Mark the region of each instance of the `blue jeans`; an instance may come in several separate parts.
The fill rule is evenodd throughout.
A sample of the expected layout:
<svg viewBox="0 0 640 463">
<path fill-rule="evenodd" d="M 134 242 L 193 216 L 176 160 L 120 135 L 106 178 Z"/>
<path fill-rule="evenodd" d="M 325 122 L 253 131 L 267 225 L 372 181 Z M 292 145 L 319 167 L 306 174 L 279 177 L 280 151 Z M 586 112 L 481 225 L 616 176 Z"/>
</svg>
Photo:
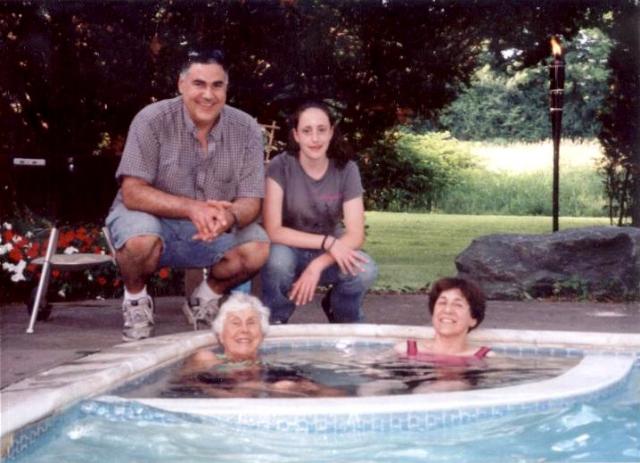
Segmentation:
<svg viewBox="0 0 640 463">
<path fill-rule="evenodd" d="M 271 309 L 271 323 L 287 323 L 295 308 L 295 303 L 287 298 L 293 284 L 311 261 L 323 252 L 319 250 L 295 248 L 279 244 L 271 244 L 269 259 L 261 271 L 262 291 L 262 299 L 264 304 Z M 329 303 L 335 317 L 335 321 L 341 323 L 351 323 L 363 321 L 362 303 L 366 292 L 376 279 L 378 271 L 376 265 L 370 257 L 363 253 L 368 258 L 368 262 L 364 264 L 364 271 L 354 275 L 342 273 L 336 263 L 325 269 L 321 274 L 319 285 L 331 285 Z"/>
<path fill-rule="evenodd" d="M 160 218 L 144 212 L 127 209 L 123 204 L 119 203 L 111 209 L 106 221 L 115 248 L 120 249 L 131 238 L 143 235 L 155 235 L 161 239 L 163 247 L 158 266 L 162 267 L 167 266 L 175 268 L 210 267 L 220 261 L 226 252 L 235 247 L 250 241 L 269 241 L 266 233 L 259 225 L 253 223 L 234 233 L 224 233 L 214 240 L 209 242 L 191 239 L 198 232 L 190 220 Z"/>
</svg>

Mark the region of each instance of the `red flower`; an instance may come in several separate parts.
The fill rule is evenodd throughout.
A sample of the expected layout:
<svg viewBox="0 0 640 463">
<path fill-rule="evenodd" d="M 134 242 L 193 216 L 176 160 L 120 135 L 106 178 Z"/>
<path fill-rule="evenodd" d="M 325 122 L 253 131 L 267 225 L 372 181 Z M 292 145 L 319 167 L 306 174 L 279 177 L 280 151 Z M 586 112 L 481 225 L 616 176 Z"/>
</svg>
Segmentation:
<svg viewBox="0 0 640 463">
<path fill-rule="evenodd" d="M 159 277 L 162 279 L 168 279 L 170 275 L 170 271 L 168 268 L 164 267 L 165 268 L 160 269 L 158 273 Z"/>
<path fill-rule="evenodd" d="M 101 286 L 105 286 L 107 283 L 107 279 L 103 276 L 98 276 L 96 280 L 99 285 Z"/>
<path fill-rule="evenodd" d="M 55 269 L 51 271 L 51 273 L 52 277 L 57 279 L 60 276 L 61 272 L 59 270 Z"/>
<path fill-rule="evenodd" d="M 20 250 L 15 247 L 13 247 L 9 253 L 8 255 L 10 260 L 16 263 L 20 262 L 22 260 L 23 256 Z"/>
<path fill-rule="evenodd" d="M 114 279 L 112 284 L 114 288 L 116 288 L 120 286 L 121 282 L 121 280 L 117 278 L 115 279 Z"/>
<path fill-rule="evenodd" d="M 28 250 L 26 254 L 26 255 L 29 259 L 33 259 L 39 255 L 39 245 L 38 243 L 34 243 Z"/>
<path fill-rule="evenodd" d="M 65 248 L 69 246 L 74 239 L 74 235 L 73 231 L 67 231 L 62 233 L 61 233 L 58 244 L 61 247 Z"/>
<path fill-rule="evenodd" d="M 26 247 L 29 243 L 29 241 L 23 237 L 18 235 L 17 238 L 16 242 L 13 244 L 17 247 Z"/>
<path fill-rule="evenodd" d="M 14 234 L 13 233 L 11 230 L 5 230 L 2 234 L 3 241 L 6 242 L 10 242 L 12 239 Z"/>
</svg>

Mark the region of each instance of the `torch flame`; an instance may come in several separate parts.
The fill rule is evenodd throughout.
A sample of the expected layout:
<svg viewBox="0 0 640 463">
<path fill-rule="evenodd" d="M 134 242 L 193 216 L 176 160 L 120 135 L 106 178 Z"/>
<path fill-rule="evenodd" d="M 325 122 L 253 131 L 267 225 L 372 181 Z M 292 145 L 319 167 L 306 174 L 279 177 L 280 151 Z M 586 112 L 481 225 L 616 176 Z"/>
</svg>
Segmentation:
<svg viewBox="0 0 640 463">
<path fill-rule="evenodd" d="M 552 54 L 557 57 L 562 55 L 562 47 L 561 49 L 560 43 L 555 37 L 551 37 L 551 42 Z"/>
</svg>

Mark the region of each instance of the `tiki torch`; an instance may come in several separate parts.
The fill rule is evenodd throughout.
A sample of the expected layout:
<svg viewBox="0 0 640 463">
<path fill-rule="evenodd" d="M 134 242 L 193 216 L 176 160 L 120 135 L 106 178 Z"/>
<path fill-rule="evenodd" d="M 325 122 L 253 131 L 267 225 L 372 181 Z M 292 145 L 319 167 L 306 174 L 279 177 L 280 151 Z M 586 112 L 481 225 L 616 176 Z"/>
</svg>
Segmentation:
<svg viewBox="0 0 640 463">
<path fill-rule="evenodd" d="M 563 99 L 565 72 L 565 65 L 560 44 L 556 38 L 552 36 L 551 41 L 553 60 L 549 67 L 550 83 L 550 116 L 552 128 L 553 152 L 553 178 L 552 201 L 552 215 L 553 219 L 552 232 L 558 231 L 559 227 L 559 149 L 562 125 L 563 103 Z"/>
</svg>

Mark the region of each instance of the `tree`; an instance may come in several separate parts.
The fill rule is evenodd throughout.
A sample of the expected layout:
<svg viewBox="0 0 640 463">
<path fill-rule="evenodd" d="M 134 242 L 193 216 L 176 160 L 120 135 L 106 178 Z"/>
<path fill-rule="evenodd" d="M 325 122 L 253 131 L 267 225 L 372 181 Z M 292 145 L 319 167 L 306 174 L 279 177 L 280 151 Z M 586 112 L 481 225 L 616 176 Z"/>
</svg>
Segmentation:
<svg viewBox="0 0 640 463">
<path fill-rule="evenodd" d="M 232 100 L 260 118 L 281 117 L 302 95 L 313 94 L 334 99 L 343 115 L 343 124 L 357 146 L 368 146 L 396 121 L 396 108 L 409 108 L 429 119 L 455 98 L 460 85 L 469 81 L 485 42 L 490 50 L 512 47 L 523 50 L 521 58 L 523 68 L 549 54 L 546 38 L 557 30 L 573 35 L 588 15 L 583 8 L 599 2 L 544 3 L 534 9 L 519 2 L 439 1 L 434 2 L 409 0 L 324 2 L 320 0 L 271 2 L 114 2 L 105 0 L 93 2 L 90 9 L 85 2 L 44 3 L 36 1 L 2 3 L 0 26 L 5 37 L 2 55 L 7 57 L 3 86 L 7 90 L 2 103 L 13 105 L 7 115 L 24 127 L 28 136 L 14 135 L 2 144 L 3 150 L 25 143 L 42 143 L 42 138 L 55 138 L 55 146 L 68 144 L 71 132 L 75 149 L 95 148 L 106 130 L 121 132 L 132 116 L 143 104 L 175 93 L 175 69 L 182 51 L 199 42 L 221 45 L 232 58 Z"/>
<path fill-rule="evenodd" d="M 548 111 L 548 71 L 543 63 L 535 67 L 514 71 L 511 67 L 497 72 L 487 62 L 476 72 L 470 86 L 464 89 L 457 99 L 441 112 L 440 123 L 457 138 L 478 140 L 505 139 L 517 141 L 533 142 L 548 139 L 551 133 Z M 602 127 L 597 114 L 601 111 L 608 88 L 609 69 L 607 63 L 612 41 L 598 29 L 582 29 L 572 42 L 563 44 L 564 48 L 567 73 L 564 103 L 563 136 L 576 139 L 595 138 Z M 502 53 L 517 55 L 516 50 L 506 50 Z"/>
<path fill-rule="evenodd" d="M 622 225 L 627 217 L 631 217 L 632 226 L 640 227 L 640 64 L 640 45 L 638 37 L 638 25 L 640 21 L 640 10 L 636 2 L 625 2 L 604 18 L 609 22 L 614 45 L 609 61 L 612 72 L 605 109 L 601 112 L 602 128 L 599 138 L 605 150 L 606 159 L 602 167 L 605 175 L 605 187 L 610 203 L 610 215 L 612 219 L 617 216 L 617 224 Z"/>
<path fill-rule="evenodd" d="M 131 2 L 109 0 L 50 2 L 26 0 L 0 2 L 0 51 L 4 59 L 0 77 L 0 125 L 12 128 L 0 140 L 0 154 L 6 157 L 18 153 L 42 153 L 62 161 L 71 154 L 86 157 L 115 150 L 114 142 L 122 138 L 132 117 L 144 104 L 175 95 L 176 68 L 186 50 L 198 43 L 221 46 L 229 54 L 231 65 L 230 101 L 263 121 L 275 120 L 284 128 L 285 116 L 302 97 L 309 95 L 330 99 L 341 120 L 340 125 L 358 151 L 371 146 L 398 121 L 398 115 L 410 112 L 434 121 L 439 111 L 454 100 L 462 86 L 469 83 L 484 50 L 488 50 L 494 66 L 512 66 L 517 70 L 539 65 L 549 54 L 547 38 L 557 33 L 569 40 L 581 29 L 598 23 L 603 13 L 619 5 L 633 4 L 633 0 L 614 0 L 605 4 L 599 0 L 582 0 L 526 2 L 471 0 L 356 0 L 208 1 L 177 2 L 169 0 Z M 520 50 L 517 61 L 504 59 L 500 51 L 507 49 Z M 277 135 L 286 140 L 285 129 Z"/>
</svg>

